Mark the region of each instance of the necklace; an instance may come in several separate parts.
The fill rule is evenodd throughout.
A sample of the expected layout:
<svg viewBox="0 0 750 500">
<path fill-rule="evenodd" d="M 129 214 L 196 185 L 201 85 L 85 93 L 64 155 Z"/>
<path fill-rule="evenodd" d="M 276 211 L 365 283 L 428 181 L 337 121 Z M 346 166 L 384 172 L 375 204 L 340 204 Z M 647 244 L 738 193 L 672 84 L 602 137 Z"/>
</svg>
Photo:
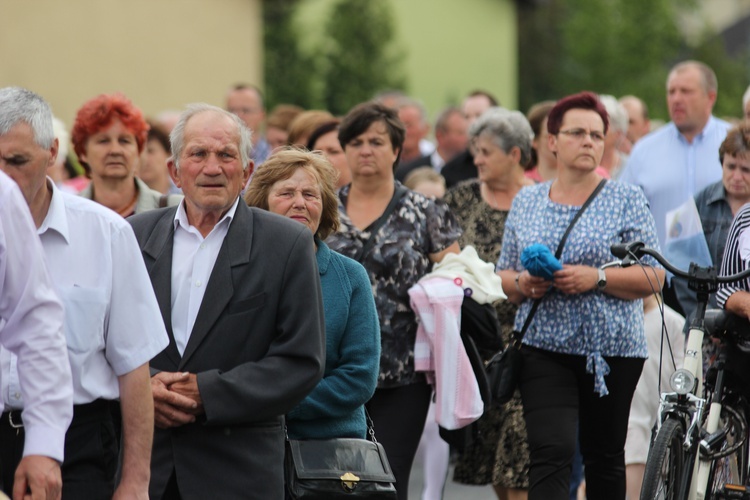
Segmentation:
<svg viewBox="0 0 750 500">
<path fill-rule="evenodd" d="M 138 191 L 136 188 L 135 194 L 132 200 L 126 206 L 121 209 L 115 211 L 121 216 L 126 217 L 130 215 L 133 214 L 138 198 Z"/>
</svg>

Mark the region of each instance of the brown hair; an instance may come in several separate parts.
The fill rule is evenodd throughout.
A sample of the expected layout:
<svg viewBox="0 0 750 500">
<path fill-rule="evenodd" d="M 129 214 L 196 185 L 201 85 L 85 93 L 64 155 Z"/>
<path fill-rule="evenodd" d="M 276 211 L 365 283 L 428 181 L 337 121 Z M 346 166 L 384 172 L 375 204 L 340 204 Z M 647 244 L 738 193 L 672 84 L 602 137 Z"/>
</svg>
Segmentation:
<svg viewBox="0 0 750 500">
<path fill-rule="evenodd" d="M 364 102 L 352 108 L 344 118 L 339 128 L 338 138 L 342 148 L 346 150 L 347 145 L 357 137 L 366 132 L 373 123 L 379 122 L 383 123 L 389 136 L 391 143 L 394 152 L 399 151 L 393 166 L 394 171 L 399 162 L 405 136 L 405 127 L 398 117 L 398 113 L 395 109 L 387 107 L 377 102 Z"/>
<path fill-rule="evenodd" d="M 324 240 L 339 228 L 338 200 L 336 194 L 337 171 L 324 156 L 306 151 L 295 147 L 287 146 L 275 152 L 262 164 L 256 170 L 244 197 L 247 205 L 269 210 L 268 200 L 271 188 L 276 182 L 290 178 L 299 167 L 311 174 L 318 182 L 321 191 L 322 209 L 320 224 L 315 234 L 320 240 Z"/>
<path fill-rule="evenodd" d="M 304 109 L 298 106 L 289 104 L 280 104 L 273 108 L 266 121 L 266 128 L 273 127 L 283 130 L 288 131 L 291 124 L 298 115 L 302 113 Z"/>
<path fill-rule="evenodd" d="M 722 143 L 719 150 L 720 162 L 723 162 L 724 156 L 728 155 L 736 157 L 746 157 L 750 156 L 750 121 L 745 120 L 735 127 L 729 130 L 725 139 Z"/>
<path fill-rule="evenodd" d="M 290 124 L 288 128 L 289 135 L 288 142 L 291 145 L 296 145 L 305 146 L 309 137 L 319 126 L 326 122 L 333 120 L 334 116 L 326 110 L 311 110 L 300 113 Z M 304 139 L 304 143 L 299 143 L 300 139 Z"/>
</svg>

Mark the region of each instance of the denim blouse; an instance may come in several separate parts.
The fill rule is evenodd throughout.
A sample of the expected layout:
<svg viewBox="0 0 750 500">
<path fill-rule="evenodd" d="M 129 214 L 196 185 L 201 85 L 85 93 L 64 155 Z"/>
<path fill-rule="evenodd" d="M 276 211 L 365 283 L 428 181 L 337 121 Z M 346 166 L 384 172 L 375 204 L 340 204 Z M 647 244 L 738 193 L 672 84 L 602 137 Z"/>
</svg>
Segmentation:
<svg viewBox="0 0 750 500">
<path fill-rule="evenodd" d="M 609 394 L 603 377 L 610 372 L 604 356 L 609 356 L 646 358 L 648 353 L 645 339 L 642 300 L 624 300 L 597 289 L 578 294 L 564 294 L 552 286 L 542 301 L 523 339 L 523 344 L 558 353 L 586 356 L 587 373 L 594 374 L 595 384 L 594 390 L 602 396 Z M 642 190 L 635 186 L 616 181 L 609 181 L 577 222 L 568 237 L 560 259 L 563 264 L 598 267 L 615 259 L 610 250 L 611 244 L 639 241 L 654 249 L 659 249 L 654 220 Z M 524 248 L 536 243 L 544 244 L 554 253 L 567 227 L 581 207 L 554 203 L 549 197 L 551 181 L 522 189 L 513 201 L 506 225 L 501 254 L 497 264 L 497 270 L 510 269 L 523 271 L 520 256 Z M 515 328 L 520 331 L 534 301 L 526 298 L 520 305 L 515 322 Z M 647 265 L 657 267 L 658 263 L 649 256 L 641 260 Z M 653 279 L 654 289 L 658 287 L 656 276 L 648 272 Z"/>
<path fill-rule="evenodd" d="M 729 231 L 733 220 L 733 216 L 722 181 L 718 181 L 708 186 L 697 194 L 694 198 L 713 265 L 716 269 L 720 270 Z M 678 298 L 686 314 L 688 314 L 694 310 L 697 303 L 695 292 L 689 290 L 686 280 L 674 280 L 673 284 Z M 715 294 L 711 294 L 708 307 L 717 308 L 717 303 Z"/>
</svg>

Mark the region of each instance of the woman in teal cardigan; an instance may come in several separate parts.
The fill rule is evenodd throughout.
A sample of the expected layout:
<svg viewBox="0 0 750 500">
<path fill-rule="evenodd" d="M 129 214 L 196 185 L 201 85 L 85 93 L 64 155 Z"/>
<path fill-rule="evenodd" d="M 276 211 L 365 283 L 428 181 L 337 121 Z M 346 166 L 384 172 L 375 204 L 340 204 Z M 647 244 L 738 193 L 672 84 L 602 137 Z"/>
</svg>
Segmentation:
<svg viewBox="0 0 750 500">
<path fill-rule="evenodd" d="M 364 406 L 374 392 L 379 371 L 380 345 L 379 322 L 368 275 L 361 264 L 330 249 L 323 241 L 339 224 L 335 184 L 336 172 L 323 156 L 293 148 L 286 148 L 275 153 L 255 172 L 245 196 L 248 205 L 258 207 L 298 221 L 308 226 L 315 236 L 316 253 L 324 302 L 326 334 L 326 364 L 323 378 L 311 393 L 287 415 L 288 436 L 293 439 L 321 439 L 339 437 L 365 437 L 367 430 Z"/>
</svg>

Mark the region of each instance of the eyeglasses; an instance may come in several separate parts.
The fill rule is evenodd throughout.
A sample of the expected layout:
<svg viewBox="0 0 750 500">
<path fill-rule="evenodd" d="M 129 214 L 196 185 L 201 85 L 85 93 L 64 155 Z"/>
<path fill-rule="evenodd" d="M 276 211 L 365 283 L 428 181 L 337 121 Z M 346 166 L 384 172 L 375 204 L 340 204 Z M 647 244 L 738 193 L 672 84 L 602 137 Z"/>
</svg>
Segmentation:
<svg viewBox="0 0 750 500">
<path fill-rule="evenodd" d="M 560 130 L 559 133 L 567 135 L 577 140 L 581 141 L 587 136 L 589 136 L 593 142 L 598 143 L 603 142 L 606 136 L 601 132 L 597 131 L 593 131 L 589 132 L 583 129 L 577 128 L 576 129 L 564 130 L 566 131 Z"/>
</svg>

